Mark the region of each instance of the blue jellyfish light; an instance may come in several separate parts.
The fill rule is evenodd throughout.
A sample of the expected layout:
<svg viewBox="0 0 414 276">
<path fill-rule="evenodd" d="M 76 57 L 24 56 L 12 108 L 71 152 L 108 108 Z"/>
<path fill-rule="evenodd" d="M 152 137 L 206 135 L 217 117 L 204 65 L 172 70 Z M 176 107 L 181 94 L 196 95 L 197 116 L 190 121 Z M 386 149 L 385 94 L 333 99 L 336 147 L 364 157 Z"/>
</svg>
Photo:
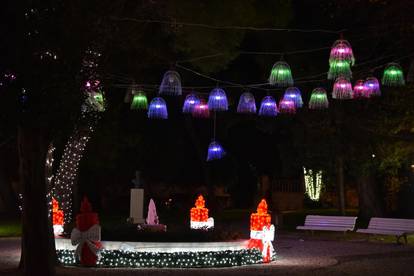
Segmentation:
<svg viewBox="0 0 414 276">
<path fill-rule="evenodd" d="M 256 105 L 254 97 L 251 93 L 247 92 L 244 92 L 240 97 L 237 109 L 237 113 L 246 113 L 244 114 L 256 113 Z"/>
<path fill-rule="evenodd" d="M 263 98 L 261 104 L 259 111 L 259 116 L 263 116 L 272 117 L 277 116 L 278 112 L 277 104 L 276 103 L 275 99 L 271 96 L 267 96 Z"/>
<path fill-rule="evenodd" d="M 220 88 L 215 88 L 210 92 L 208 100 L 208 106 L 210 110 L 215 111 L 227 111 L 228 109 L 228 102 L 226 94 L 224 90 Z"/>
<path fill-rule="evenodd" d="M 380 85 L 378 79 L 374 77 L 369 77 L 365 80 L 364 85 L 365 86 L 368 96 L 368 97 L 373 96 L 380 96 L 381 94 Z"/>
<path fill-rule="evenodd" d="M 212 142 L 211 142 L 208 148 L 207 159 L 207 161 L 210 161 L 220 159 L 224 157 L 225 153 L 224 149 L 223 148 L 218 142 L 214 141 Z"/>
<path fill-rule="evenodd" d="M 290 100 L 294 102 L 296 110 L 298 108 L 301 108 L 303 105 L 302 97 L 301 95 L 301 91 L 296 87 L 290 87 L 286 89 L 286 90 L 283 97 L 283 100 Z"/>
<path fill-rule="evenodd" d="M 201 100 L 197 97 L 198 96 L 194 94 L 190 94 L 186 96 L 183 106 L 182 112 L 185 113 L 192 113 L 192 112 L 194 108 L 200 101 Z"/>
<path fill-rule="evenodd" d="M 159 94 L 162 95 L 167 95 L 178 96 L 182 94 L 181 78 L 178 72 L 170 70 L 165 73 L 162 80 L 161 84 L 159 88 Z"/>
<path fill-rule="evenodd" d="M 165 101 L 161 97 L 157 97 L 151 100 L 148 111 L 148 118 L 153 119 L 167 119 L 168 117 L 167 106 Z"/>
</svg>

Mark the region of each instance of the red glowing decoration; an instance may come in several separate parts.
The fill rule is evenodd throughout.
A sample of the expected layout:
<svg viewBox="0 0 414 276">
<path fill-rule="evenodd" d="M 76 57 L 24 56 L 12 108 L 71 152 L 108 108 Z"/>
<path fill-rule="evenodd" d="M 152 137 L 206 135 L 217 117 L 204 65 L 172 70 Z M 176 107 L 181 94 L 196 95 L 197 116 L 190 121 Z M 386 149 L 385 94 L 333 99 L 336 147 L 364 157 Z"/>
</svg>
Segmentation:
<svg viewBox="0 0 414 276">
<path fill-rule="evenodd" d="M 191 208 L 190 213 L 190 217 L 191 219 L 190 224 L 190 228 L 193 229 L 201 229 L 206 230 L 214 227 L 214 219 L 208 217 L 208 210 L 205 206 L 205 201 L 202 195 L 199 195 L 195 203 L 195 207 Z"/>
<path fill-rule="evenodd" d="M 265 199 L 262 199 L 257 208 L 257 213 L 255 213 L 251 214 L 250 221 L 250 230 L 253 231 L 259 231 L 263 230 L 263 226 L 267 226 L 270 227 L 271 223 L 271 218 L 270 214 L 267 213 L 268 209 L 267 203 Z"/>
<path fill-rule="evenodd" d="M 63 233 L 64 215 L 63 211 L 59 209 L 59 205 L 57 200 L 56 199 L 52 197 L 52 220 L 54 232 L 54 234 L 56 237 L 61 235 Z"/>
</svg>

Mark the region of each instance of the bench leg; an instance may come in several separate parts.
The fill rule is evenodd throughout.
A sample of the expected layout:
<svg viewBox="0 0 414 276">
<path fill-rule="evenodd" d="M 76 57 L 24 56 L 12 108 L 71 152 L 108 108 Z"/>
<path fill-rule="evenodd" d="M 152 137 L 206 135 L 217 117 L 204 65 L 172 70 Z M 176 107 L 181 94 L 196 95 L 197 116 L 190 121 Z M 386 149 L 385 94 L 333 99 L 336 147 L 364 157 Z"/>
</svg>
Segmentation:
<svg viewBox="0 0 414 276">
<path fill-rule="evenodd" d="M 405 242 L 405 244 L 408 244 L 407 235 L 405 234 L 403 235 Z"/>
</svg>

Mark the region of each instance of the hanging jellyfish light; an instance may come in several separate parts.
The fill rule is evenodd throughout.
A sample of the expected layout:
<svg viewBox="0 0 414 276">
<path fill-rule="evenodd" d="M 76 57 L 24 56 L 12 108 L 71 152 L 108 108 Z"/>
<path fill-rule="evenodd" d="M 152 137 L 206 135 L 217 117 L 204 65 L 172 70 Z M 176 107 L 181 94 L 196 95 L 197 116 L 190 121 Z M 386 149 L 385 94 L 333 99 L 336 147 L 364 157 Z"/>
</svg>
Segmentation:
<svg viewBox="0 0 414 276">
<path fill-rule="evenodd" d="M 301 95 L 301 91 L 296 87 L 290 87 L 286 89 L 286 90 L 283 97 L 284 100 L 290 100 L 294 102 L 295 108 L 301 108 L 303 105 L 302 97 Z"/>
<path fill-rule="evenodd" d="M 167 106 L 165 101 L 161 97 L 157 97 L 151 100 L 148 111 L 148 118 L 153 119 L 167 119 L 168 117 Z"/>
<path fill-rule="evenodd" d="M 172 70 L 168 70 L 164 75 L 161 84 L 159 88 L 159 94 L 162 95 L 167 95 L 178 96 L 182 94 L 181 78 L 178 72 Z"/>
<path fill-rule="evenodd" d="M 365 80 L 364 84 L 366 91 L 366 92 L 368 95 L 368 97 L 375 96 L 380 96 L 381 94 L 380 85 L 378 79 L 374 77 L 369 77 Z"/>
<path fill-rule="evenodd" d="M 368 92 L 367 88 L 364 84 L 364 80 L 357 80 L 354 85 L 353 90 L 353 97 L 356 98 L 367 98 L 370 96 Z"/>
<path fill-rule="evenodd" d="M 292 114 L 296 113 L 296 109 L 294 101 L 289 99 L 284 99 L 284 98 L 279 101 L 279 109 L 280 113 L 291 114 Z"/>
<path fill-rule="evenodd" d="M 329 62 L 332 63 L 336 61 L 346 61 L 350 66 L 354 66 L 355 60 L 352 48 L 350 44 L 347 40 L 340 39 L 335 41 L 331 48 Z"/>
<path fill-rule="evenodd" d="M 212 142 L 211 142 L 208 148 L 207 157 L 207 161 L 210 161 L 220 159 L 224 157 L 225 153 L 225 152 L 223 148 L 218 142 L 214 141 Z"/>
<path fill-rule="evenodd" d="M 329 107 L 329 104 L 326 90 L 323 88 L 319 88 L 321 87 L 317 88 L 316 88 L 312 91 L 311 96 L 309 102 L 309 109 L 319 110 L 326 109 Z"/>
<path fill-rule="evenodd" d="M 348 80 L 344 78 L 340 77 L 335 82 L 333 87 L 332 98 L 337 99 L 345 100 L 346 99 L 352 99 L 353 95 L 352 85 L 349 80 Z"/>
<path fill-rule="evenodd" d="M 210 112 L 207 103 L 204 101 L 206 100 L 201 99 L 194 107 L 192 111 L 192 116 L 195 118 L 209 118 L 210 116 Z"/>
<path fill-rule="evenodd" d="M 138 90 L 140 91 L 134 93 L 133 96 L 130 107 L 131 110 L 146 110 L 148 107 L 148 101 L 145 93 L 141 90 Z"/>
<path fill-rule="evenodd" d="M 237 113 L 243 113 L 245 114 L 256 113 L 256 105 L 254 95 L 249 92 L 244 92 L 240 97 L 237 109 Z"/>
<path fill-rule="evenodd" d="M 228 103 L 226 94 L 224 90 L 220 88 L 215 88 L 210 92 L 208 100 L 208 106 L 209 110 L 214 111 L 227 111 L 228 109 Z"/>
<path fill-rule="evenodd" d="M 277 105 L 275 99 L 271 96 L 268 96 L 264 97 L 261 103 L 259 111 L 259 116 L 262 116 L 273 117 L 277 116 L 278 110 Z"/>
<path fill-rule="evenodd" d="M 349 79 L 352 77 L 352 73 L 349 62 L 345 60 L 335 60 L 331 62 L 330 61 L 330 65 L 328 73 L 328 79 L 330 80 L 334 80 L 339 77 L 341 76 L 346 78 Z"/>
<path fill-rule="evenodd" d="M 283 61 L 279 61 L 274 64 L 272 68 L 271 73 L 269 77 L 269 83 L 272 85 L 279 87 L 284 87 L 293 86 L 293 79 L 290 67 L 287 63 Z"/>
<path fill-rule="evenodd" d="M 188 94 L 185 99 L 183 106 L 182 112 L 185 113 L 192 113 L 192 112 L 194 108 L 200 101 L 200 99 L 196 96 L 198 95 L 192 94 Z"/>
<path fill-rule="evenodd" d="M 383 74 L 382 83 L 385 86 L 391 87 L 395 87 L 404 86 L 405 84 L 405 80 L 404 78 L 403 71 L 400 65 L 396 63 L 389 63 L 384 70 Z"/>
</svg>

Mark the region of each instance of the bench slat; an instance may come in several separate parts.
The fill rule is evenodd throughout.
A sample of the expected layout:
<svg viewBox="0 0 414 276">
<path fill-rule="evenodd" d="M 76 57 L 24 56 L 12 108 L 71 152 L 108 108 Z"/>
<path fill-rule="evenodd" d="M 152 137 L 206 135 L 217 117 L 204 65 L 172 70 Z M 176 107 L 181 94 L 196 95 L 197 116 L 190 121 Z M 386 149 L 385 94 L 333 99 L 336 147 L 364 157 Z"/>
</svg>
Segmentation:
<svg viewBox="0 0 414 276">
<path fill-rule="evenodd" d="M 338 231 L 344 231 L 353 230 L 355 226 L 356 221 L 357 217 L 341 216 L 327 216 L 311 215 L 306 216 L 304 226 L 298 226 L 297 229 L 302 230 L 315 230 Z"/>
</svg>

